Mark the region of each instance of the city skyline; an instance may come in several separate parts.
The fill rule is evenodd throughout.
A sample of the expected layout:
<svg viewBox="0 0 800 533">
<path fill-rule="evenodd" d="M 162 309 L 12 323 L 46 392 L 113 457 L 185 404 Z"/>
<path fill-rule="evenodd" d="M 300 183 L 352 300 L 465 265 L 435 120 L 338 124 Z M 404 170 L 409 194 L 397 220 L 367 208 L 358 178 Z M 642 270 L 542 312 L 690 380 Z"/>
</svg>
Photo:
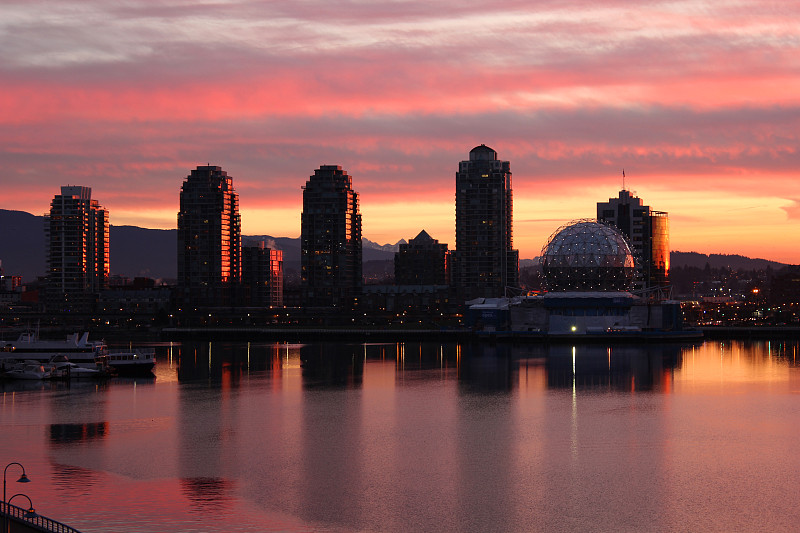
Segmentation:
<svg viewBox="0 0 800 533">
<path fill-rule="evenodd" d="M 487 10 L 480 4 L 436 5 L 421 2 L 270 5 L 269 13 L 257 3 L 179 5 L 132 2 L 123 8 L 100 2 L 64 2 L 45 6 L 35 1 L 5 6 L 0 71 L 8 82 L 0 99 L 4 199 L 0 207 L 43 214 L 54 189 L 69 183 L 93 188 L 102 199 L 112 224 L 175 229 L 176 190 L 188 169 L 209 162 L 236 175 L 244 233 L 299 237 L 303 183 L 312 169 L 333 163 L 347 169 L 358 185 L 365 238 L 383 244 L 411 238 L 423 229 L 442 243 L 455 246 L 453 161 L 461 160 L 466 149 L 484 143 L 498 151 L 514 168 L 514 246 L 523 258 L 535 258 L 551 233 L 566 221 L 593 216 L 597 201 L 616 195 L 626 169 L 626 188 L 669 214 L 672 250 L 735 254 L 800 264 L 800 253 L 790 236 L 800 234 L 798 54 L 800 44 L 794 24 L 800 5 L 748 1 L 723 6 L 706 2 L 650 2 L 629 10 L 624 4 L 546 3 L 533 7 L 509 1 Z"/>
</svg>

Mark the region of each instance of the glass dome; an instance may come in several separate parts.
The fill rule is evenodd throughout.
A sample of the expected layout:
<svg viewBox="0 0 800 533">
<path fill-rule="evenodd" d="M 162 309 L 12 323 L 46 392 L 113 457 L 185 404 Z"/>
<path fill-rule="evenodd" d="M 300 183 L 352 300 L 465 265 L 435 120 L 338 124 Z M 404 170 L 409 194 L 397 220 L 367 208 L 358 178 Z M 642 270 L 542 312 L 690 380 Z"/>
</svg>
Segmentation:
<svg viewBox="0 0 800 533">
<path fill-rule="evenodd" d="M 636 265 L 633 254 L 625 236 L 614 227 L 591 220 L 580 220 L 561 227 L 549 238 L 542 251 L 542 267 L 548 289 L 552 291 L 626 291 L 632 289 L 636 276 Z"/>
</svg>

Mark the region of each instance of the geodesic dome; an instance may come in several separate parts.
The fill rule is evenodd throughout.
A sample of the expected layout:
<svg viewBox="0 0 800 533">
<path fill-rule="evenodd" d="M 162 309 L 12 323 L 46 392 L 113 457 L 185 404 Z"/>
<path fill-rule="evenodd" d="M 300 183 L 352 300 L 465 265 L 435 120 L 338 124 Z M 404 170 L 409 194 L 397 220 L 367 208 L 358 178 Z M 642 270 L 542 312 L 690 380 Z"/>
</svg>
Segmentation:
<svg viewBox="0 0 800 533">
<path fill-rule="evenodd" d="M 615 228 L 589 219 L 572 222 L 560 228 L 553 233 L 542 250 L 542 267 L 548 289 L 552 291 L 626 291 L 632 289 L 636 276 L 636 261 L 625 236 Z"/>
</svg>

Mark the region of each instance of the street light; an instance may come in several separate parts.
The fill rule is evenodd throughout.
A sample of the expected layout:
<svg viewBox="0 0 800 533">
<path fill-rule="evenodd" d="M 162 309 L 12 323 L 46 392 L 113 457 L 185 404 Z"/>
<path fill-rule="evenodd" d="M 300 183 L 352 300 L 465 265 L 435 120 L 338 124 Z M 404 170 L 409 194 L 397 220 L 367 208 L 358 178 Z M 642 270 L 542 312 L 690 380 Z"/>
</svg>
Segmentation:
<svg viewBox="0 0 800 533">
<path fill-rule="evenodd" d="M 11 500 L 12 500 L 16 497 L 21 496 L 27 499 L 29 504 L 29 508 L 25 511 L 25 518 L 28 519 L 36 518 L 38 516 L 35 512 L 31 499 L 26 495 L 22 493 L 18 493 L 9 498 L 7 505 L 10 505 Z"/>
<path fill-rule="evenodd" d="M 19 483 L 27 483 L 31 481 L 26 475 L 25 470 L 23 465 L 17 462 L 12 462 L 5 466 L 3 477 L 3 501 L 4 521 L 4 532 L 8 530 L 9 523 L 8 520 L 8 502 L 6 499 L 6 480 L 7 470 L 13 465 L 18 465 L 22 470 L 22 474 L 17 481 Z M 32 513 L 33 507 L 31 503 L 30 510 Z"/>
<path fill-rule="evenodd" d="M 23 465 L 17 462 L 12 462 L 5 466 L 3 480 L 3 502 L 7 503 L 6 500 L 6 477 L 8 468 L 13 465 L 18 465 L 22 469 L 22 473 L 21 477 L 16 481 L 19 483 L 27 483 L 31 481 L 26 475 L 25 470 Z"/>
</svg>

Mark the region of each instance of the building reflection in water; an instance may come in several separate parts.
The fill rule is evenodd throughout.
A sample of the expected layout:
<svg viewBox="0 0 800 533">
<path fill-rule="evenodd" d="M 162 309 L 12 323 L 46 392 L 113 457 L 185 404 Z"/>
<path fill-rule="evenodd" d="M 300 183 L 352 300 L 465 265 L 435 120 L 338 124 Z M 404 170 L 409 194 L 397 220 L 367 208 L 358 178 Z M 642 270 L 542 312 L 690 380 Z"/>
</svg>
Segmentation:
<svg viewBox="0 0 800 533">
<path fill-rule="evenodd" d="M 679 365 L 683 346 L 679 344 L 619 345 L 612 346 L 587 344 L 575 346 L 566 345 L 551 345 L 547 351 L 546 363 L 548 388 L 576 388 L 580 390 L 601 390 L 642 391 L 659 390 L 667 393 L 671 388 L 673 372 Z"/>
<path fill-rule="evenodd" d="M 330 344 L 315 344 L 303 345 L 300 350 L 300 357 L 302 369 L 303 383 L 305 388 L 358 388 L 362 385 L 365 357 L 363 345 L 356 344 L 332 343 Z"/>
<path fill-rule="evenodd" d="M 213 513 L 232 508 L 235 503 L 235 498 L 233 495 L 235 487 L 233 482 L 220 478 L 199 477 L 197 478 L 182 478 L 180 481 L 181 492 L 191 503 L 196 508 L 201 511 Z"/>
<path fill-rule="evenodd" d="M 92 492 L 94 485 L 101 482 L 102 474 L 95 470 L 56 462 L 52 462 L 50 466 L 51 470 L 49 478 L 54 488 L 61 493 L 60 498 L 78 498 L 89 496 Z"/>
<path fill-rule="evenodd" d="M 105 438 L 109 432 L 109 425 L 107 421 L 102 422 L 50 424 L 49 441 L 52 445 L 65 445 Z"/>
<path fill-rule="evenodd" d="M 224 380 L 235 385 L 245 376 L 255 373 L 265 373 L 269 376 L 280 372 L 281 345 L 276 343 L 249 343 L 185 342 L 170 348 L 171 362 L 176 362 L 178 380 L 182 382 L 200 381 L 205 380 L 216 384 Z"/>
<path fill-rule="evenodd" d="M 313 393 L 304 395 L 300 410 L 300 467 L 301 473 L 299 493 L 310 505 L 300 505 L 295 511 L 306 520 L 313 522 L 323 522 L 335 516 L 338 522 L 358 529 L 363 497 L 367 492 L 362 471 L 364 438 L 361 415 L 365 408 L 360 390 L 364 369 L 364 354 L 362 345 L 344 344 L 314 344 L 302 346 L 300 352 L 303 387 Z M 325 390 L 325 395 L 312 392 Z"/>
<path fill-rule="evenodd" d="M 459 385 L 462 392 L 511 392 L 513 383 L 513 373 L 515 365 L 513 347 L 507 344 L 500 344 L 496 345 L 479 343 L 462 345 L 458 369 Z"/>
</svg>

